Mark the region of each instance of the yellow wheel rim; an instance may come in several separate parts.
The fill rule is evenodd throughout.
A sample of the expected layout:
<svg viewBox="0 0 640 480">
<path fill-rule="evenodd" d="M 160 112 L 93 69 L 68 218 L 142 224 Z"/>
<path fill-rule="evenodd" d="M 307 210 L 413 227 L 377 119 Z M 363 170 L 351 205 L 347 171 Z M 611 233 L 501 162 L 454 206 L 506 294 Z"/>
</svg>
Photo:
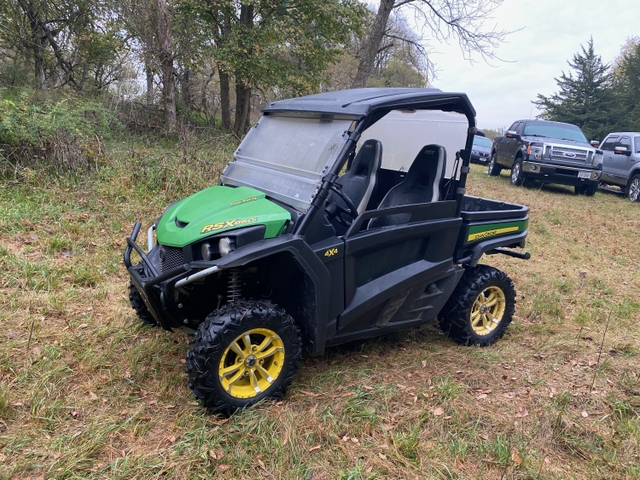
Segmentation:
<svg viewBox="0 0 640 480">
<path fill-rule="evenodd" d="M 279 376 L 283 367 L 285 354 L 282 339 L 274 332 L 265 328 L 256 328 L 239 335 L 227 348 L 222 356 L 219 366 L 219 379 L 222 386 L 229 395 L 238 398 L 252 398 L 267 390 Z"/>
<path fill-rule="evenodd" d="M 496 328 L 503 318 L 505 312 L 506 304 L 505 294 L 502 289 L 496 286 L 490 286 L 485 289 L 479 294 L 474 303 L 471 312 L 471 326 L 476 334 L 482 336 L 489 335 Z"/>
</svg>

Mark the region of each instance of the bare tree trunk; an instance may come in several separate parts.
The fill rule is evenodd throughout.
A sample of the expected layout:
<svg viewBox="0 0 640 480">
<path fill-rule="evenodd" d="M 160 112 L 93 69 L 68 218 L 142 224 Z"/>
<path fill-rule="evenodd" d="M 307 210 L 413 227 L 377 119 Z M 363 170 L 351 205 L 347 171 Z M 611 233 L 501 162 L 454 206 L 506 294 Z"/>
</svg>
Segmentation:
<svg viewBox="0 0 640 480">
<path fill-rule="evenodd" d="M 185 66 L 183 75 L 181 81 L 181 87 L 182 99 L 186 109 L 189 110 L 191 109 L 192 101 L 191 82 L 190 73 L 190 69 Z"/>
<path fill-rule="evenodd" d="M 158 12 L 158 29 L 159 52 L 163 83 L 163 97 L 165 112 L 165 126 L 168 131 L 174 131 L 176 124 L 175 87 L 173 61 L 171 42 L 171 22 L 166 7 L 166 0 L 157 0 L 156 4 Z"/>
<path fill-rule="evenodd" d="M 219 69 L 220 87 L 220 101 L 221 107 L 222 127 L 224 130 L 231 131 L 231 119 L 230 96 L 230 86 L 229 75 L 225 72 Z"/>
<path fill-rule="evenodd" d="M 41 90 L 46 89 L 45 59 L 44 56 L 44 46 L 46 42 L 46 38 L 42 28 L 40 19 L 35 9 L 34 5 L 23 0 L 19 2 L 23 12 L 28 18 L 31 31 L 31 38 L 30 42 L 32 46 L 34 58 L 34 74 L 36 89 Z"/>
<path fill-rule="evenodd" d="M 372 72 L 376 55 L 383 39 L 390 14 L 394 6 L 395 0 L 381 0 L 375 20 L 368 33 L 363 46 L 360 52 L 358 68 L 356 75 L 352 84 L 352 88 L 356 88 L 365 87 L 368 79 Z"/>
<path fill-rule="evenodd" d="M 236 108 L 233 132 L 238 138 L 242 138 L 248 131 L 250 123 L 249 114 L 250 116 L 251 98 L 251 87 L 246 85 L 240 80 L 236 80 Z"/>
<path fill-rule="evenodd" d="M 153 105 L 154 101 L 154 91 L 153 76 L 154 76 L 152 67 L 149 61 L 145 60 L 146 89 L 146 105 L 149 106 Z"/>
</svg>

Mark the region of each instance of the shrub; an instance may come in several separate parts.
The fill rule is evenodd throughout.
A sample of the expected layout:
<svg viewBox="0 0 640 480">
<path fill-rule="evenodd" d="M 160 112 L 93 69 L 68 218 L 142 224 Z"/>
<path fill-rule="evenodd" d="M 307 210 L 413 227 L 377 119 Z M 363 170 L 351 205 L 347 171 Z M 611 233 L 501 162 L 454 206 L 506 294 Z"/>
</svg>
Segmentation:
<svg viewBox="0 0 640 480">
<path fill-rule="evenodd" d="M 43 166 L 59 172 L 75 169 L 87 169 L 97 165 L 103 154 L 103 138 L 121 127 L 119 123 L 111 112 L 98 102 L 76 98 L 48 99 L 40 101 L 23 91 L 15 98 L 10 98 L 0 90 L 0 175 L 5 176 L 11 175 L 17 176 L 22 169 Z"/>
</svg>

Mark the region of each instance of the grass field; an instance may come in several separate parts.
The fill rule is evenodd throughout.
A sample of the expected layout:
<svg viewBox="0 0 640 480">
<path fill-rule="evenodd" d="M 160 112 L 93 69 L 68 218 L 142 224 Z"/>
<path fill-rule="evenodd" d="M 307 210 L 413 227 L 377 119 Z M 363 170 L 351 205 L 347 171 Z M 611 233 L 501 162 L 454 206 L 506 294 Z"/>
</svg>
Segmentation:
<svg viewBox="0 0 640 480">
<path fill-rule="evenodd" d="M 328 350 L 322 358 L 304 358 L 297 379 L 282 402 L 263 404 L 224 420 L 207 414 L 194 400 L 186 384 L 184 359 L 189 337 L 140 325 L 128 303 L 122 253 L 134 221 L 142 219 L 147 227 L 170 202 L 213 183 L 234 148 L 230 140 L 183 138 L 178 146 L 148 142 L 111 144 L 96 173 L 54 179 L 37 171 L 25 171 L 19 181 L 2 181 L 0 194 L 0 478 L 94 478 L 98 479 L 165 478 L 294 479 L 426 478 L 494 479 L 638 478 L 640 474 L 640 304 L 637 293 L 640 286 L 640 207 L 619 196 L 600 192 L 590 199 L 563 187 L 511 187 L 506 172 L 497 178 L 486 177 L 485 168 L 474 164 L 467 186 L 470 194 L 524 204 L 530 207 L 529 262 L 497 255 L 483 260 L 509 273 L 518 288 L 516 317 L 504 339 L 487 349 L 459 347 L 432 325 L 363 343 Z"/>
</svg>

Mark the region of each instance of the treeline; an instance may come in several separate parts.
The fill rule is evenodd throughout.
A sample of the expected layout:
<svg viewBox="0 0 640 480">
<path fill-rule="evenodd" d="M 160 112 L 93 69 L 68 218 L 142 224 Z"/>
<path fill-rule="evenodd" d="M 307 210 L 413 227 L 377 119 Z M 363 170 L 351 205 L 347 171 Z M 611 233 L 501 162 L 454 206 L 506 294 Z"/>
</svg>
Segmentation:
<svg viewBox="0 0 640 480">
<path fill-rule="evenodd" d="M 620 55 L 610 64 L 603 63 L 601 57 L 595 53 L 593 39 L 588 40 L 586 48 L 582 46 L 580 52 L 576 53 L 568 64 L 572 70 L 568 73 L 563 72 L 556 80 L 559 91 L 549 96 L 539 94 L 537 100 L 532 102 L 542 110 L 542 118 L 576 124 L 581 128 L 589 140 L 603 140 L 606 135 L 613 131 L 640 131 L 640 37 L 631 37 L 621 49 Z"/>
<path fill-rule="evenodd" d="M 273 99 L 327 90 L 363 86 L 426 86 L 433 68 L 428 56 L 430 41 L 456 39 L 467 56 L 476 53 L 485 58 L 495 58 L 494 50 L 507 33 L 486 21 L 503 0 L 381 0 L 376 10 L 370 10 L 362 0 L 4 0 L 0 5 L 0 87 L 30 87 L 37 91 L 62 90 L 111 96 L 119 108 L 126 104 L 129 117 L 149 122 L 161 111 L 163 128 L 171 131 L 180 118 L 212 124 L 217 118 L 218 125 L 240 137 L 248 130 L 252 113 Z M 422 30 L 413 32 L 405 18 L 418 19 Z"/>
</svg>

